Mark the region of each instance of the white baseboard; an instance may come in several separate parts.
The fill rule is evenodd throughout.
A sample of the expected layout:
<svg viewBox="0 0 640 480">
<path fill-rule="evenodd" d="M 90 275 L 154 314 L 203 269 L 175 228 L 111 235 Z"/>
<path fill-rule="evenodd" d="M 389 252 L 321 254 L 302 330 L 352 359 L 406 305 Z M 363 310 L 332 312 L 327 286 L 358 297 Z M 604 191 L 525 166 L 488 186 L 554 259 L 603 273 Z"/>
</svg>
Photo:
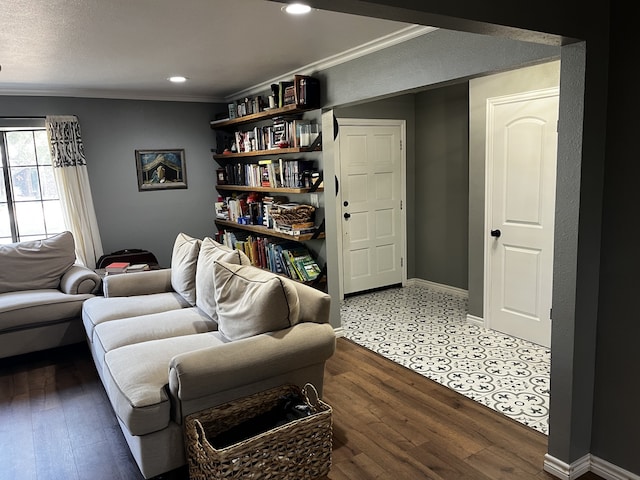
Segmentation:
<svg viewBox="0 0 640 480">
<path fill-rule="evenodd" d="M 469 323 L 482 327 L 485 327 L 485 323 L 483 318 L 472 315 L 468 313 L 466 318 Z"/>
<path fill-rule="evenodd" d="M 339 327 L 334 328 L 334 332 L 337 338 L 343 337 L 346 336 L 344 327 L 341 326 Z"/>
<path fill-rule="evenodd" d="M 590 454 L 586 455 L 569 465 L 546 453 L 544 461 L 544 470 L 558 478 L 565 480 L 573 480 L 578 478 L 585 473 L 590 471 L 598 475 L 606 480 L 640 480 L 640 476 L 625 470 L 611 463 Z"/>
<path fill-rule="evenodd" d="M 544 470 L 558 478 L 565 480 L 573 480 L 577 478 L 590 470 L 590 463 L 591 455 L 589 454 L 582 457 L 571 464 L 568 464 L 548 454 L 545 454 L 544 463 Z"/>
<path fill-rule="evenodd" d="M 607 480 L 640 480 L 640 476 L 625 470 L 617 466 L 598 457 L 591 455 L 591 471 Z"/>
<path fill-rule="evenodd" d="M 461 296 L 468 297 L 468 291 L 463 289 L 433 282 L 417 278 L 412 278 L 407 280 L 406 285 L 420 285 L 453 294 Z"/>
</svg>

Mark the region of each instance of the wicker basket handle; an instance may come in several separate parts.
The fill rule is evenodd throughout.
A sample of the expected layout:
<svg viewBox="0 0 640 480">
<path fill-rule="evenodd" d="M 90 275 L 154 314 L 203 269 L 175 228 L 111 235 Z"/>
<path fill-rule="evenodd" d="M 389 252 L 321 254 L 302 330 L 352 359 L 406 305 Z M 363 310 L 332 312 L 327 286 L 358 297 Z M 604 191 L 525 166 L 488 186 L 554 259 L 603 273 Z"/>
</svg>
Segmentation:
<svg viewBox="0 0 640 480">
<path fill-rule="evenodd" d="M 306 403 L 315 410 L 316 410 L 319 404 L 319 395 L 314 385 L 310 383 L 306 383 L 302 391 L 305 398 Z M 310 391 L 313 392 L 313 401 L 310 397 Z"/>
<path fill-rule="evenodd" d="M 198 445 L 202 447 L 204 442 L 207 442 L 206 437 L 206 435 L 203 427 L 201 423 L 198 419 L 194 419 L 195 430 L 197 438 Z"/>
</svg>

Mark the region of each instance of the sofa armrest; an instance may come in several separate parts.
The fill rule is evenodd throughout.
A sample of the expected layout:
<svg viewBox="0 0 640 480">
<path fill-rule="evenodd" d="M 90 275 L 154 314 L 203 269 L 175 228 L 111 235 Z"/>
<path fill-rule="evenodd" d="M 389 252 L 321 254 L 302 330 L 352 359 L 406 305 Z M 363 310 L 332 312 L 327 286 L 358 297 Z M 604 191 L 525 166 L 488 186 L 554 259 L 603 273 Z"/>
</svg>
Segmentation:
<svg viewBox="0 0 640 480">
<path fill-rule="evenodd" d="M 101 283 L 101 278 L 96 272 L 82 265 L 75 264 L 62 275 L 60 282 L 60 289 L 63 293 L 70 294 L 87 294 L 97 292 Z"/>
<path fill-rule="evenodd" d="M 141 272 L 129 273 L 107 276 L 103 279 L 103 292 L 105 297 L 118 297 L 142 295 L 169 292 L 173 291 L 171 284 L 171 269 L 150 270 Z"/>
<path fill-rule="evenodd" d="M 190 412 L 182 412 L 182 403 L 197 403 L 198 399 L 215 398 L 217 394 L 237 389 L 314 365 L 322 365 L 335 353 L 336 337 L 333 328 L 328 324 L 302 323 L 288 329 L 259 335 L 216 346 L 176 355 L 169 364 L 169 388 L 173 398 L 178 404 L 174 413 L 179 418 Z"/>
</svg>

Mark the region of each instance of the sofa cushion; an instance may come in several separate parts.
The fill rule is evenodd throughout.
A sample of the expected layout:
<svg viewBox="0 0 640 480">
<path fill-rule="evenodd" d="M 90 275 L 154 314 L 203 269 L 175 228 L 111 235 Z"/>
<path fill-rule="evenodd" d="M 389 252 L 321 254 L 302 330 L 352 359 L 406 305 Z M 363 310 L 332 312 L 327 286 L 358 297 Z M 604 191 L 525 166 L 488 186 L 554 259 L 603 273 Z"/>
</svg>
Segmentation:
<svg viewBox="0 0 640 480">
<path fill-rule="evenodd" d="M 93 341 L 94 328 L 101 323 L 118 319 L 181 309 L 186 308 L 190 306 L 186 300 L 180 295 L 174 292 L 166 292 L 154 294 L 133 296 L 131 297 L 96 297 L 88 299 L 83 305 L 82 310 L 82 317 L 88 340 Z M 138 275 L 136 274 L 126 274 L 129 275 Z"/>
<path fill-rule="evenodd" d="M 64 232 L 47 239 L 28 241 L 4 245 L 0 245 L 0 257 L 2 261 L 2 268 L 0 268 L 0 293 L 16 291 L 44 289 L 55 289 L 59 287 L 61 276 L 75 263 L 75 244 L 71 232 Z"/>
<path fill-rule="evenodd" d="M 218 261 L 214 263 L 215 295 L 219 331 L 229 340 L 236 340 L 272 331 L 288 328 L 298 323 L 300 307 L 297 291 L 291 280 L 267 271 L 252 266 L 238 265 Z"/>
<path fill-rule="evenodd" d="M 148 341 L 120 347 L 106 353 L 103 374 L 107 393 L 116 414 L 132 435 L 143 435 L 166 428 L 170 421 L 170 403 L 167 391 L 169 365 L 172 358 L 182 353 L 223 344 L 217 333 L 213 332 Z"/>
<path fill-rule="evenodd" d="M 101 364 L 105 353 L 123 346 L 153 340 L 208 332 L 217 330 L 217 324 L 208 316 L 197 307 L 191 307 L 178 310 L 174 310 L 114 320 L 101 323 L 95 327 L 93 338 L 94 348 Z"/>
<path fill-rule="evenodd" d="M 174 243 L 171 262 L 171 284 L 173 289 L 180 294 L 193 306 L 196 302 L 195 278 L 196 268 L 201 241 L 183 233 L 179 233 Z"/>
<path fill-rule="evenodd" d="M 0 333 L 41 326 L 80 317 L 83 303 L 86 299 L 92 298 L 93 294 L 85 294 L 73 295 L 65 294 L 56 289 L 44 289 L 40 290 L 28 290 L 16 292 L 8 292 L 0 294 Z"/>
<path fill-rule="evenodd" d="M 251 261 L 245 253 L 241 251 L 232 249 L 215 241 L 209 237 L 203 238 L 197 262 L 196 281 L 196 305 L 206 313 L 213 319 L 217 320 L 217 309 L 214 294 L 214 263 L 218 260 L 232 264 L 245 265 L 250 265 Z"/>
</svg>

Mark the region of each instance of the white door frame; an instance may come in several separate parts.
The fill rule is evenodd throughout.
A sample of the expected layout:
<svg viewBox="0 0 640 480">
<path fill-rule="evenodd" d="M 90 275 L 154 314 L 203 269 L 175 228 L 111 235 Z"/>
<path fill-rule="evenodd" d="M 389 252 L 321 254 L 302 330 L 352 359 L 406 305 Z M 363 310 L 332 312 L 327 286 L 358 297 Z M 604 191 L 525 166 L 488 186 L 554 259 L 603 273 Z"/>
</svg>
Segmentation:
<svg viewBox="0 0 640 480">
<path fill-rule="evenodd" d="M 492 227 L 491 223 L 493 182 L 493 163 L 490 159 L 490 154 L 493 149 L 493 140 L 488 135 L 486 139 L 485 162 L 485 194 L 484 231 L 483 239 L 484 243 L 484 276 L 483 295 L 484 299 L 483 304 L 483 326 L 488 329 L 491 329 L 490 303 L 491 293 L 490 288 L 492 277 L 490 253 L 490 249 L 487 235 Z M 494 110 L 494 106 L 515 101 L 522 101 L 531 100 L 554 95 L 559 95 L 559 86 L 509 95 L 487 98 L 486 119 L 486 123 L 487 127 L 492 124 L 492 114 Z"/>
<path fill-rule="evenodd" d="M 336 140 L 335 152 L 334 156 L 335 162 L 334 168 L 338 181 L 339 189 L 342 188 L 340 148 L 340 138 L 339 131 L 341 126 L 399 126 L 401 146 L 400 159 L 401 166 L 400 179 L 401 189 L 400 194 L 402 207 L 400 212 L 401 256 L 403 260 L 401 265 L 402 277 L 402 285 L 406 285 L 407 277 L 406 263 L 407 265 L 406 254 L 407 250 L 406 243 L 407 239 L 406 230 L 406 211 L 407 207 L 406 196 L 406 121 L 397 119 L 373 119 L 351 118 L 337 118 L 338 128 L 338 134 Z M 344 300 L 343 244 L 342 245 L 343 233 L 343 225 L 341 213 L 342 206 L 339 201 L 335 202 L 336 210 L 337 226 L 338 246 L 337 250 L 338 255 L 339 289 L 340 301 Z M 339 199 L 341 194 L 340 189 L 336 194 Z"/>
</svg>

